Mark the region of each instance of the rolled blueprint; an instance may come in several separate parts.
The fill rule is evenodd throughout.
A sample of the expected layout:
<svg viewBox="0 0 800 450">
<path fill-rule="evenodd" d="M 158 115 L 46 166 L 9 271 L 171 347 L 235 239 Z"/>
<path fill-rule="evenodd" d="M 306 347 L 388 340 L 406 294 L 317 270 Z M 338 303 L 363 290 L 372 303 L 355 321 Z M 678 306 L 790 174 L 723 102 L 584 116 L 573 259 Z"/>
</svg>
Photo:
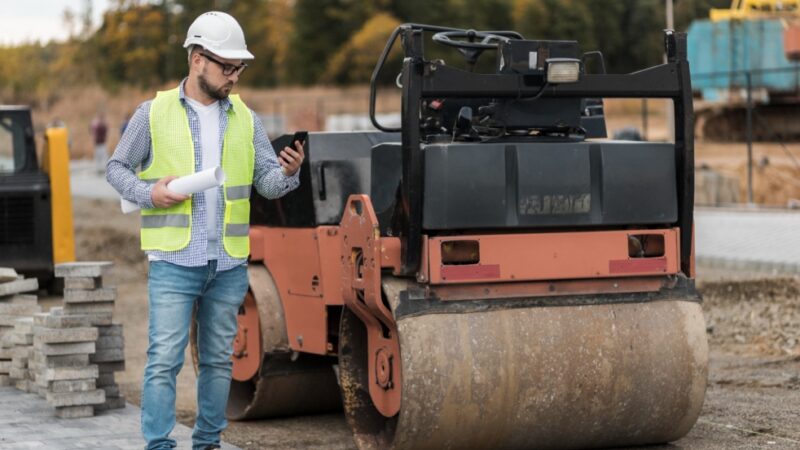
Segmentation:
<svg viewBox="0 0 800 450">
<path fill-rule="evenodd" d="M 223 184 L 225 180 L 225 173 L 219 165 L 196 173 L 175 179 L 167 184 L 167 188 L 173 192 L 185 195 L 189 195 L 201 192 L 211 188 L 219 186 Z M 140 209 L 138 205 L 121 197 L 121 206 L 122 212 L 126 214 Z"/>
</svg>

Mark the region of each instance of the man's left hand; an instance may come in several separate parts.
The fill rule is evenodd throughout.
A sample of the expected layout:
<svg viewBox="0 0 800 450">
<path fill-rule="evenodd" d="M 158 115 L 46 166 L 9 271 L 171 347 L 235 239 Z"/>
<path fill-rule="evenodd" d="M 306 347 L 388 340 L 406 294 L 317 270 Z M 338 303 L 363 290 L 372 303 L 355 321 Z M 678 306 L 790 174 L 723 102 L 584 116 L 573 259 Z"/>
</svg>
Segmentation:
<svg viewBox="0 0 800 450">
<path fill-rule="evenodd" d="M 292 176 L 298 171 L 304 159 L 304 151 L 302 143 L 295 141 L 295 150 L 287 146 L 280 152 L 278 159 L 279 162 L 282 167 L 283 171 L 286 176 Z"/>
</svg>

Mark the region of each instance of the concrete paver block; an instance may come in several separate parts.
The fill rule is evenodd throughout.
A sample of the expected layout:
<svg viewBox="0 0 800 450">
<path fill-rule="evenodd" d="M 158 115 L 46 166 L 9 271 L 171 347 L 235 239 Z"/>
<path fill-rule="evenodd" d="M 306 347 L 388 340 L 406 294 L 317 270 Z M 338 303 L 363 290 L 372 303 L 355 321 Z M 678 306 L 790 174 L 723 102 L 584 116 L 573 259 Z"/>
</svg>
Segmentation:
<svg viewBox="0 0 800 450">
<path fill-rule="evenodd" d="M 98 351 L 102 349 L 124 349 L 124 338 L 121 336 L 100 336 L 96 341 L 96 348 Z"/>
<path fill-rule="evenodd" d="M 0 315 L 23 316 L 32 316 L 33 314 L 41 312 L 41 307 L 36 304 L 27 304 L 5 303 L 0 303 Z"/>
<path fill-rule="evenodd" d="M 33 344 L 33 334 L 21 333 L 14 332 L 9 335 L 9 339 L 12 344 L 19 346 L 25 346 Z"/>
<path fill-rule="evenodd" d="M 112 324 L 113 311 L 109 311 L 107 312 L 94 313 L 82 314 L 82 316 L 88 317 L 91 326 L 106 326 Z"/>
<path fill-rule="evenodd" d="M 110 386 L 104 386 L 100 388 L 104 390 L 107 399 L 119 397 L 120 393 L 118 385 L 112 385 Z"/>
<path fill-rule="evenodd" d="M 50 381 L 73 380 L 95 378 L 97 378 L 99 372 L 97 365 L 89 365 L 91 366 L 77 367 L 68 367 L 46 368 L 40 371 L 36 379 L 39 385 L 43 385 Z"/>
<path fill-rule="evenodd" d="M 24 345 L 20 345 L 10 349 L 12 359 L 28 359 L 30 355 L 30 350 L 33 346 Z"/>
<path fill-rule="evenodd" d="M 22 317 L 17 319 L 15 322 L 15 331 L 25 333 L 33 333 L 33 317 Z"/>
<path fill-rule="evenodd" d="M 34 385 L 31 380 L 26 378 L 16 379 L 14 382 L 14 386 L 19 390 L 26 392 L 31 392 L 35 389 Z"/>
<path fill-rule="evenodd" d="M 40 313 L 34 315 L 34 325 L 38 327 L 49 328 L 63 328 L 86 327 L 90 326 L 90 317 L 83 315 L 56 315 L 49 313 Z"/>
<path fill-rule="evenodd" d="M 103 261 L 99 262 L 74 262 L 55 264 L 55 277 L 102 277 L 108 275 L 112 266 L 112 263 L 107 261 Z"/>
<path fill-rule="evenodd" d="M 91 290 L 83 289 L 64 289 L 64 302 L 69 303 L 105 302 L 114 301 L 116 297 L 116 288 L 110 287 L 100 288 Z"/>
<path fill-rule="evenodd" d="M 0 283 L 0 297 L 27 292 L 36 291 L 39 287 L 37 278 L 28 278 L 26 279 L 19 279 L 3 283 Z"/>
<path fill-rule="evenodd" d="M 56 367 L 79 367 L 89 365 L 89 354 L 85 353 L 83 354 L 55 355 L 47 356 L 40 353 L 36 353 L 30 362 L 35 362 L 43 367 L 55 368 Z"/>
<path fill-rule="evenodd" d="M 86 354 L 90 354 L 95 352 L 95 342 L 80 342 L 78 343 L 64 343 L 60 344 L 34 343 L 34 347 L 43 355 L 63 355 Z"/>
<path fill-rule="evenodd" d="M 97 277 L 68 277 L 64 279 L 64 285 L 65 289 L 94 289 L 106 287 L 114 287 L 112 282 L 109 278 Z"/>
<path fill-rule="evenodd" d="M 94 363 L 103 362 L 119 362 L 124 361 L 124 351 L 121 349 L 97 349 L 93 355 L 90 355 L 90 362 Z"/>
<path fill-rule="evenodd" d="M 64 315 L 77 314 L 109 314 L 113 313 L 114 307 L 114 301 L 104 301 L 102 302 L 80 303 L 68 303 L 64 305 L 63 313 Z"/>
<path fill-rule="evenodd" d="M 60 343 L 83 342 L 95 341 L 98 337 L 98 333 L 97 328 L 93 327 L 56 328 L 44 328 L 36 327 L 34 341 L 36 343 Z"/>
<path fill-rule="evenodd" d="M 16 320 L 19 316 L 8 315 L 0 314 L 0 326 L 7 326 L 5 327 L 13 326 Z"/>
<path fill-rule="evenodd" d="M 118 361 L 116 362 L 98 362 L 99 369 L 100 373 L 110 373 L 124 371 L 125 369 L 125 361 Z"/>
<path fill-rule="evenodd" d="M 18 275 L 14 269 L 5 267 L 0 267 L 0 283 L 3 283 L 16 280 Z"/>
<path fill-rule="evenodd" d="M 125 408 L 126 402 L 124 397 L 120 396 L 121 397 L 117 397 L 107 398 L 105 402 L 101 404 L 95 406 L 95 411 L 103 411 L 115 409 L 120 409 Z"/>
<path fill-rule="evenodd" d="M 12 367 L 9 371 L 9 375 L 12 379 L 17 380 L 30 380 L 32 379 L 27 368 Z"/>
<path fill-rule="evenodd" d="M 17 294 L 0 298 L 0 303 L 7 304 L 37 304 L 38 299 L 37 295 L 25 294 Z"/>
<path fill-rule="evenodd" d="M 111 386 L 116 384 L 114 376 L 114 372 L 106 372 L 102 371 L 102 365 L 100 365 L 100 372 L 98 377 L 96 381 L 96 387 L 104 387 Z"/>
<path fill-rule="evenodd" d="M 12 348 L 16 345 L 13 341 L 14 337 L 13 336 L 13 326 L 3 331 L 0 335 L 0 346 L 7 348 Z"/>
<path fill-rule="evenodd" d="M 12 369 L 27 369 L 28 365 L 28 363 L 27 358 L 13 358 L 12 361 L 12 366 L 11 364 Z M 18 378 L 22 378 L 20 377 L 15 377 Z"/>
<path fill-rule="evenodd" d="M 103 337 L 104 336 L 123 336 L 123 328 L 122 324 L 113 324 L 109 326 L 98 327 L 99 336 Z"/>
<path fill-rule="evenodd" d="M 93 405 L 100 404 L 105 402 L 105 393 L 101 388 L 89 391 L 60 393 L 55 393 L 49 392 L 46 397 L 48 402 L 53 406 L 58 407 L 70 406 Z"/>
<path fill-rule="evenodd" d="M 90 417 L 94 416 L 94 408 L 90 405 L 85 405 L 81 406 L 70 406 L 56 407 L 56 416 L 63 419 L 74 419 Z"/>
<path fill-rule="evenodd" d="M 91 391 L 97 389 L 96 382 L 92 377 L 87 379 L 67 380 L 52 381 L 48 385 L 48 391 L 54 393 L 61 393 L 85 391 Z"/>
</svg>

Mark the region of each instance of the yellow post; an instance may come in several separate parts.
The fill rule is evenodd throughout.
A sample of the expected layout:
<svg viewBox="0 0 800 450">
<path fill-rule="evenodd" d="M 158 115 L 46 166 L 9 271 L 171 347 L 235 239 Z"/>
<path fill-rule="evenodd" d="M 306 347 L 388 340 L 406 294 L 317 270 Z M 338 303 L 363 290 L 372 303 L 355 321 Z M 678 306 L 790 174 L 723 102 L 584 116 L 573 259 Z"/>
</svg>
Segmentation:
<svg viewBox="0 0 800 450">
<path fill-rule="evenodd" d="M 75 253 L 73 219 L 70 184 L 68 138 L 66 128 L 48 128 L 45 133 L 46 141 L 43 170 L 49 174 L 51 190 L 52 231 L 53 254 L 54 264 L 75 261 Z"/>
</svg>

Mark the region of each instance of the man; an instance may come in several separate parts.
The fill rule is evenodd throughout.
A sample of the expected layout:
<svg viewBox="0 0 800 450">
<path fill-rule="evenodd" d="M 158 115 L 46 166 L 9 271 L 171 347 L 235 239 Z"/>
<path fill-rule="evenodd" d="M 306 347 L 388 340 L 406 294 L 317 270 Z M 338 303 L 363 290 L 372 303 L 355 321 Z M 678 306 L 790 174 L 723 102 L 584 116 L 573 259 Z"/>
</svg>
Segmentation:
<svg viewBox="0 0 800 450">
<path fill-rule="evenodd" d="M 302 145 L 295 141 L 295 149 L 285 147 L 276 159 L 260 120 L 231 90 L 246 66 L 242 60 L 255 58 L 247 51 L 242 29 L 232 16 L 220 12 L 209 12 L 198 17 L 190 27 L 184 46 L 189 51 L 189 76 L 174 90 L 158 93 L 155 99 L 144 103 L 137 109 L 107 166 L 107 180 L 125 199 L 136 202 L 142 209 L 141 243 L 150 261 L 148 281 L 149 299 L 149 342 L 142 394 L 142 432 L 148 449 L 175 448 L 176 442 L 168 437 L 175 424 L 176 376 L 182 367 L 193 307 L 197 306 L 199 361 L 197 389 L 198 412 L 192 437 L 194 450 L 219 448 L 220 433 L 227 425 L 224 415 L 230 386 L 232 344 L 237 328 L 236 316 L 248 287 L 245 262 L 249 252 L 248 234 L 250 186 L 268 198 L 280 197 L 298 186 L 298 172 L 304 157 Z M 222 164 L 226 177 L 225 185 L 189 197 L 172 192 L 166 187 L 170 180 Z M 141 164 L 142 170 L 137 177 L 133 171 Z"/>
<path fill-rule="evenodd" d="M 94 154 L 95 166 L 98 173 L 102 173 L 107 163 L 107 150 L 106 143 L 108 127 L 103 113 L 101 111 L 94 119 L 90 125 L 90 131 L 92 135 L 94 147 Z"/>
</svg>

